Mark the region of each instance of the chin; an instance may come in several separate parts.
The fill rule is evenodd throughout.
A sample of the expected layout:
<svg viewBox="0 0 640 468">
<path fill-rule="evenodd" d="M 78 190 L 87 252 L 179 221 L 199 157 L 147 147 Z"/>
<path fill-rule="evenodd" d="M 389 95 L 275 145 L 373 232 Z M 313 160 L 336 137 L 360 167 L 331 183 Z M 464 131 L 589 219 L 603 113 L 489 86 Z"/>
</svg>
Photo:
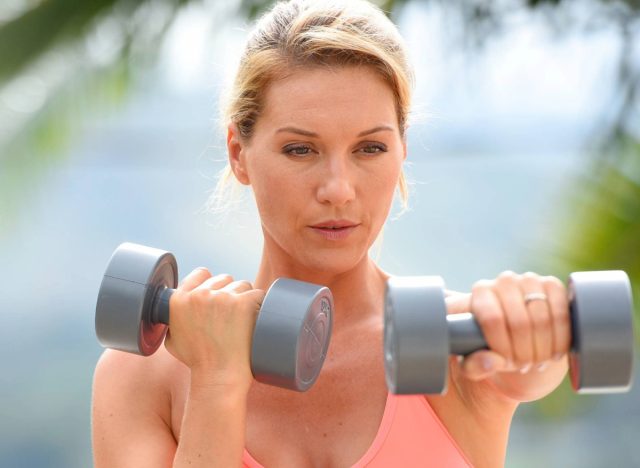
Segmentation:
<svg viewBox="0 0 640 468">
<path fill-rule="evenodd" d="M 361 249 L 357 251 L 346 252 L 342 249 L 325 250 L 321 252 L 303 252 L 303 256 L 298 258 L 301 265 L 308 269 L 323 275 L 334 276 L 342 274 L 354 269 L 366 258 L 367 250 Z"/>
</svg>

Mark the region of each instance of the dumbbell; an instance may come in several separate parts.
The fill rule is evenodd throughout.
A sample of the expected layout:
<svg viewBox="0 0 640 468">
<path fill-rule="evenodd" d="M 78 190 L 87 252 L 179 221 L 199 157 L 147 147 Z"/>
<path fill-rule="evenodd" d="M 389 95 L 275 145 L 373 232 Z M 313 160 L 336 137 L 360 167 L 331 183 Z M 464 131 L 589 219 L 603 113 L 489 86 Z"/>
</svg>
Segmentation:
<svg viewBox="0 0 640 468">
<path fill-rule="evenodd" d="M 487 343 L 477 322 L 471 313 L 447 314 L 444 280 L 438 276 L 418 276 L 414 277 L 392 277 L 387 281 L 384 317 L 384 354 L 386 383 L 391 392 L 398 394 L 434 394 L 446 392 L 448 377 L 448 360 L 450 354 L 465 356 L 481 349 L 488 349 Z M 629 278 L 624 271 L 592 271 L 570 273 L 567 290 L 570 309 L 571 341 L 569 360 L 571 385 L 576 393 L 603 393 L 624 392 L 630 390 L 633 365 L 633 305 Z"/>
<path fill-rule="evenodd" d="M 305 391 L 313 385 L 323 365 L 329 344 L 332 328 L 333 296 L 327 287 L 280 277 L 268 289 L 260 309 L 253 335 L 251 355 L 251 367 L 254 378 L 261 382 L 298 391 Z M 108 264 L 101 283 L 96 306 L 95 327 L 98 340 L 102 346 L 145 356 L 154 353 L 163 342 L 169 323 L 169 300 L 178 284 L 178 272 L 176 258 L 169 252 L 132 243 L 123 243 L 114 252 Z"/>
</svg>

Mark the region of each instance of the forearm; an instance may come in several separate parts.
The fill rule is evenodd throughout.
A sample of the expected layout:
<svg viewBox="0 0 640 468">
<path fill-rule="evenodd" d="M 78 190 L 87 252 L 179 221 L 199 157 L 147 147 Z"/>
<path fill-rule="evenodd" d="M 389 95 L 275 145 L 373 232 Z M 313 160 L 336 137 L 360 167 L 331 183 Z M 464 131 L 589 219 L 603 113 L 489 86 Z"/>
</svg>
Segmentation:
<svg viewBox="0 0 640 468">
<path fill-rule="evenodd" d="M 180 438 L 173 464 L 174 468 L 221 467 L 240 467 L 245 443 L 247 392 L 244 388 L 208 384 L 201 379 L 192 377 L 190 389 L 182 422 Z"/>
</svg>

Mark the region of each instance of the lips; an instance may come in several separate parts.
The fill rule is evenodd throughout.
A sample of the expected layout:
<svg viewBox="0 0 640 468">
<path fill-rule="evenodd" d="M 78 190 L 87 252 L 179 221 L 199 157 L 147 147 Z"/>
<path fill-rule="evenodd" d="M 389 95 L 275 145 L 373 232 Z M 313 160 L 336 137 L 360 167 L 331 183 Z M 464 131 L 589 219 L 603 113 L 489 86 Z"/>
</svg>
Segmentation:
<svg viewBox="0 0 640 468">
<path fill-rule="evenodd" d="M 353 227 L 357 226 L 359 224 L 348 220 L 344 220 L 332 220 L 324 221 L 320 223 L 312 225 L 309 227 L 320 229 L 329 229 L 336 230 Z"/>
<path fill-rule="evenodd" d="M 356 223 L 349 220 L 344 220 L 329 220 L 309 226 L 316 233 L 326 240 L 331 241 L 337 241 L 345 239 L 360 225 L 360 223 Z"/>
</svg>

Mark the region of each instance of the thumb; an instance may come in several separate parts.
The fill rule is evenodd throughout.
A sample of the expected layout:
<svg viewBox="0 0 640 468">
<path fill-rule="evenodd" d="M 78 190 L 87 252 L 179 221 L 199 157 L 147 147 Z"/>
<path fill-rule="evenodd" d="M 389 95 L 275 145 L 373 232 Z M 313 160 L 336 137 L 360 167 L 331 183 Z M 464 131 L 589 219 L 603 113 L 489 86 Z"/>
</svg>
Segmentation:
<svg viewBox="0 0 640 468">
<path fill-rule="evenodd" d="M 507 362 L 505 358 L 498 354 L 489 350 L 480 350 L 465 357 L 460 366 L 463 376 L 471 380 L 476 381 L 484 380 L 497 372 L 499 372 L 506 368 Z"/>
</svg>

